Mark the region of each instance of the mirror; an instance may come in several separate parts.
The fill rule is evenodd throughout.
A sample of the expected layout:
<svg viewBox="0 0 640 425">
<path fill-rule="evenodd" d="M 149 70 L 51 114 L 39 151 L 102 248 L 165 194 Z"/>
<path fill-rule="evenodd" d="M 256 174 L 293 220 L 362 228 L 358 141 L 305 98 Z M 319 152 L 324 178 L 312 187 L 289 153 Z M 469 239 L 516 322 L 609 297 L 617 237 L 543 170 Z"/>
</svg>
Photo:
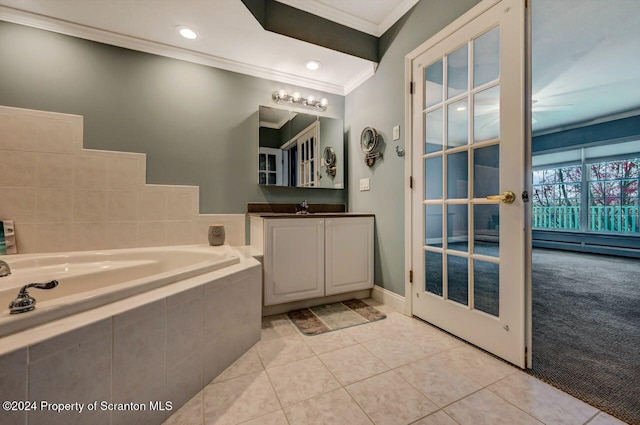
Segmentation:
<svg viewBox="0 0 640 425">
<path fill-rule="evenodd" d="M 259 185 L 276 186 L 339 189 L 344 189 L 344 129 L 343 120 L 264 106 L 259 106 L 259 142 L 258 181 Z"/>
</svg>

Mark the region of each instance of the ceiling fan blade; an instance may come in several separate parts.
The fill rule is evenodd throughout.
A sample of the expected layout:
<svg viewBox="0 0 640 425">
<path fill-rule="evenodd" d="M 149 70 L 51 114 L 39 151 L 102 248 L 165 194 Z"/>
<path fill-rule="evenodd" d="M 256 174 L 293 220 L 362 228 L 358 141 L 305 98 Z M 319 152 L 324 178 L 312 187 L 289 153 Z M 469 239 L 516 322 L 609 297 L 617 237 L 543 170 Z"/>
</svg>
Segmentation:
<svg viewBox="0 0 640 425">
<path fill-rule="evenodd" d="M 534 105 L 531 110 L 538 111 L 556 111 L 569 110 L 573 108 L 573 104 L 566 104 L 562 105 Z"/>
</svg>

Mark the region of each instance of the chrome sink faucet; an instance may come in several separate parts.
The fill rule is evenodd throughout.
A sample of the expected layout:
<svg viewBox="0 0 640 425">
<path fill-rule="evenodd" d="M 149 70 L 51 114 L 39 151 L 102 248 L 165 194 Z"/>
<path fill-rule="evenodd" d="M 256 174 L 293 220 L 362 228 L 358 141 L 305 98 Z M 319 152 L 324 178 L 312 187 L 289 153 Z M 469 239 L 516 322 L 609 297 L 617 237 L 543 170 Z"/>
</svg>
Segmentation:
<svg viewBox="0 0 640 425">
<path fill-rule="evenodd" d="M 11 268 L 10 268 L 9 264 L 2 260 L 0 260 L 0 277 L 3 277 L 11 275 Z"/>
<path fill-rule="evenodd" d="M 298 206 L 298 212 L 297 210 L 296 214 L 308 214 L 309 205 L 307 202 L 307 200 L 305 200 L 300 204 Z"/>
</svg>

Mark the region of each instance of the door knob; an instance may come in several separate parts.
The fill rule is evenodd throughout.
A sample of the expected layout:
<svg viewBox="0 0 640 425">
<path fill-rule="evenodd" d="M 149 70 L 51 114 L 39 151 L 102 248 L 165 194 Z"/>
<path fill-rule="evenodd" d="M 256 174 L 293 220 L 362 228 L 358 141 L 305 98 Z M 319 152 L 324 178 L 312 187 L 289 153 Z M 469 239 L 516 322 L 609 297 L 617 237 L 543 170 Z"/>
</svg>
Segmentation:
<svg viewBox="0 0 640 425">
<path fill-rule="evenodd" d="M 506 204 L 510 204 L 514 202 L 516 198 L 516 196 L 514 192 L 510 191 L 506 191 L 499 195 L 495 195 L 487 196 L 488 201 L 489 200 L 499 200 Z"/>
</svg>

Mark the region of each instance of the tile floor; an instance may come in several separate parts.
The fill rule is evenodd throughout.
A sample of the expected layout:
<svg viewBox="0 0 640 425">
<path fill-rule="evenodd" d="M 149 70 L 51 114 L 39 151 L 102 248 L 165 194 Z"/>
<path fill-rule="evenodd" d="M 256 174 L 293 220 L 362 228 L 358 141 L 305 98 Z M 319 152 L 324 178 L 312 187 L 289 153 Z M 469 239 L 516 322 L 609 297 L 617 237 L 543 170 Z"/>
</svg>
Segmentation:
<svg viewBox="0 0 640 425">
<path fill-rule="evenodd" d="M 622 422 L 438 330 L 420 321 L 404 316 L 373 300 L 364 300 L 389 315 L 385 320 L 315 336 L 303 336 L 283 314 L 263 318 L 262 340 L 167 420 L 163 425 L 300 425 L 304 424 L 357 425 L 373 424 L 380 425 L 503 425 L 535 424 L 590 425 L 614 425 Z"/>
</svg>

